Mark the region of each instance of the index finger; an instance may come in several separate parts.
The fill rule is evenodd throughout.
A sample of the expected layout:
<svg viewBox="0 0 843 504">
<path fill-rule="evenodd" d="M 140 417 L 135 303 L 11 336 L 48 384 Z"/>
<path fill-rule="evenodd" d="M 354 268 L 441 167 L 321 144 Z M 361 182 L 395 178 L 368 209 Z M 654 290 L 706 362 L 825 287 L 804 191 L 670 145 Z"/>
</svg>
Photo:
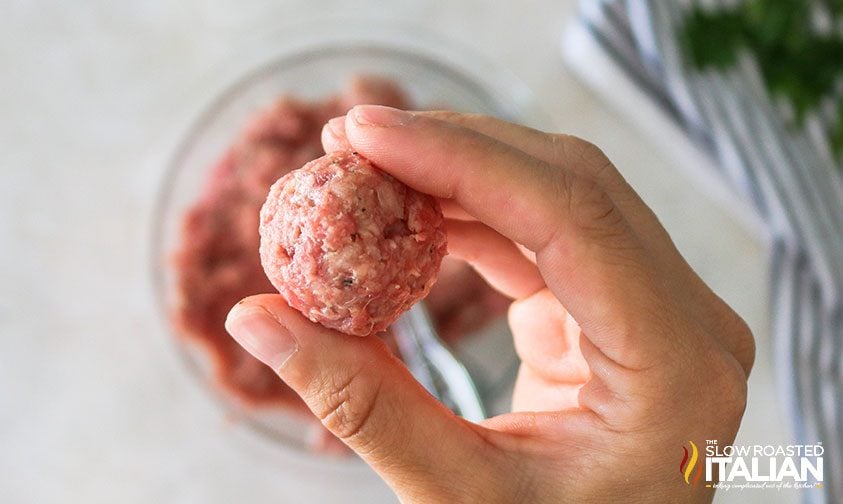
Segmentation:
<svg viewBox="0 0 843 504">
<path fill-rule="evenodd" d="M 655 268 L 622 214 L 605 191 L 593 181 L 575 175 L 565 168 L 548 164 L 506 144 L 459 125 L 386 107 L 357 106 L 346 116 L 345 133 L 351 146 L 383 169 L 417 190 L 443 198 L 453 199 L 471 214 L 500 233 L 535 252 L 538 266 L 548 286 L 580 324 L 582 328 L 611 359 L 631 368 L 650 367 L 652 359 L 665 355 L 665 345 L 652 330 L 662 317 L 647 317 L 643 314 L 666 313 L 664 286 L 658 282 Z"/>
<path fill-rule="evenodd" d="M 420 191 L 442 198 L 455 200 L 469 213 L 489 224 L 498 231 L 533 250 L 541 249 L 550 239 L 555 230 L 550 224 L 556 209 L 544 203 L 556 200 L 556 194 L 564 182 L 564 175 L 558 169 L 507 145 L 463 127 L 392 108 L 377 106 L 357 106 L 346 115 L 345 135 L 352 147 L 404 182 Z M 523 226 L 528 221 L 543 225 Z M 514 197 L 515 180 L 519 197 Z"/>
</svg>

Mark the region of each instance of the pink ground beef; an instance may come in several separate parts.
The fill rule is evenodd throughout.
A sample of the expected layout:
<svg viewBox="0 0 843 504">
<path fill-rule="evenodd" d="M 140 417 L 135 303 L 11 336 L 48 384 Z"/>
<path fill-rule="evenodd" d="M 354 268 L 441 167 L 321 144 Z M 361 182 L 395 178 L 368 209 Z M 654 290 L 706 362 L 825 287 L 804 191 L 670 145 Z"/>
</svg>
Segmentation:
<svg viewBox="0 0 843 504">
<path fill-rule="evenodd" d="M 243 297 L 275 290 L 264 273 L 259 254 L 259 212 L 271 185 L 281 176 L 324 154 L 320 141 L 321 128 L 328 119 L 342 115 L 357 103 L 371 103 L 406 108 L 412 107 L 401 91 L 390 81 L 368 77 L 353 79 L 339 95 L 322 101 L 306 102 L 285 95 L 254 115 L 209 169 L 207 179 L 198 199 L 183 217 L 180 243 L 173 257 L 178 301 L 172 312 L 173 323 L 180 338 L 200 348 L 211 359 L 215 384 L 221 391 L 250 407 L 279 407 L 309 415 L 300 398 L 280 380 L 274 372 L 247 353 L 225 331 L 224 322 L 229 309 Z M 441 272 L 427 299 L 428 306 L 442 336 L 450 341 L 476 329 L 505 312 L 508 300 L 488 287 L 471 268 L 460 262 L 446 257 Z"/>
<path fill-rule="evenodd" d="M 244 297 L 255 294 L 273 292 L 274 288 L 263 272 L 258 251 L 260 238 L 258 232 L 260 208 L 272 183 L 285 174 L 324 153 L 320 140 L 321 128 L 329 118 L 342 115 L 362 98 L 371 103 L 405 107 L 410 106 L 402 92 L 391 81 L 371 77 L 353 78 L 340 94 L 322 101 L 306 102 L 284 95 L 251 118 L 214 165 L 210 167 L 208 177 L 197 201 L 185 214 L 182 226 L 182 238 L 173 258 L 179 302 L 173 309 L 173 321 L 179 336 L 202 348 L 211 360 L 216 384 L 224 392 L 251 406 L 285 405 L 304 412 L 304 403 L 274 373 L 252 357 L 234 342 L 224 329 L 224 321 L 231 306 Z"/>
<path fill-rule="evenodd" d="M 348 334 L 366 336 L 384 330 L 415 302 L 427 295 L 434 282 L 442 259 L 447 252 L 442 213 L 435 199 L 415 191 L 377 168 L 360 155 L 350 152 L 336 152 L 310 162 L 300 169 L 286 175 L 273 185 L 261 212 L 261 259 L 268 278 L 291 305 L 313 321 Z"/>
</svg>

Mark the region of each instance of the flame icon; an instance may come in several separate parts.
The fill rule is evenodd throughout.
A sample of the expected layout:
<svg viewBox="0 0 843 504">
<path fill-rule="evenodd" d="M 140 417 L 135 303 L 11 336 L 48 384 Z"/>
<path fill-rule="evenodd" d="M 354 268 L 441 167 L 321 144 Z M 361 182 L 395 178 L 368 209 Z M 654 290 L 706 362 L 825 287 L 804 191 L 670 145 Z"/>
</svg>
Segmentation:
<svg viewBox="0 0 843 504">
<path fill-rule="evenodd" d="M 683 474 L 685 483 L 697 485 L 702 473 L 702 464 L 697 466 L 699 455 L 697 446 L 693 442 L 689 440 L 691 448 L 690 455 L 688 448 L 683 446 L 684 455 L 679 467 L 680 471 L 680 474 Z M 696 468 L 696 473 L 691 482 L 691 477 L 694 472 Z"/>
</svg>

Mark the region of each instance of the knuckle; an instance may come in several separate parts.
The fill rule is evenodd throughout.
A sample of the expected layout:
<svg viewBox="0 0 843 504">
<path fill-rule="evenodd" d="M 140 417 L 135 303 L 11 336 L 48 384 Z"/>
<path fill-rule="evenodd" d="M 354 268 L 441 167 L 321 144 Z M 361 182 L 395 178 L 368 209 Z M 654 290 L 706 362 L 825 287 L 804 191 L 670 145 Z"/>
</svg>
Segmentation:
<svg viewBox="0 0 843 504">
<path fill-rule="evenodd" d="M 576 159 L 591 166 L 603 166 L 608 162 L 608 158 L 598 146 L 591 142 L 578 137 L 568 137 L 572 140 L 571 142 L 572 148 L 571 152 Z"/>
<path fill-rule="evenodd" d="M 731 352 L 743 368 L 745 375 L 749 375 L 754 364 L 756 351 L 756 346 L 754 337 L 750 327 L 743 318 L 739 316 L 736 312 L 729 310 L 723 323 L 723 333 L 728 340 Z"/>
<path fill-rule="evenodd" d="M 318 404 L 318 411 L 314 411 L 324 426 L 340 439 L 347 440 L 365 433 L 369 427 L 373 414 L 376 408 L 380 387 L 379 383 L 372 384 L 360 370 L 344 372 L 332 375 L 323 383 L 316 387 L 312 403 Z"/>
<path fill-rule="evenodd" d="M 713 415 L 723 424 L 737 428 L 743 416 L 746 407 L 748 391 L 747 378 L 743 369 L 734 356 L 724 349 L 718 348 L 704 354 L 706 358 L 696 359 L 697 364 L 696 369 L 696 381 L 693 388 L 701 395 L 696 398 L 706 405 L 706 410 Z"/>
<path fill-rule="evenodd" d="M 747 384 L 747 377 L 740 365 L 731 353 L 725 351 L 721 351 L 716 370 L 718 374 L 720 381 L 718 385 L 728 392 L 732 392 L 734 397 L 740 399 L 740 402 L 744 402 L 746 398 Z"/>
<path fill-rule="evenodd" d="M 625 236 L 627 232 L 624 217 L 607 192 L 594 181 L 583 177 L 572 176 L 565 178 L 566 184 L 564 190 L 568 192 L 567 201 L 569 205 L 568 210 L 577 229 L 593 237 L 614 240 Z"/>
<path fill-rule="evenodd" d="M 562 134 L 554 134 L 551 139 L 553 144 L 556 158 L 570 165 L 577 174 L 594 181 L 611 191 L 626 193 L 632 190 L 614 164 L 598 146 L 586 140 L 574 136 Z"/>
<path fill-rule="evenodd" d="M 605 154 L 597 145 L 587 140 L 572 135 L 562 134 L 553 134 L 554 139 L 557 144 L 564 149 L 565 158 L 570 162 L 575 162 L 593 170 L 604 171 L 614 167 Z"/>
<path fill-rule="evenodd" d="M 711 389 L 714 406 L 722 418 L 731 424 L 738 425 L 744 414 L 747 402 L 747 381 L 744 372 L 733 358 L 728 356 L 721 359 L 720 364 L 714 368 L 718 370 L 718 376 Z"/>
<path fill-rule="evenodd" d="M 748 384 L 744 379 L 738 382 L 734 382 L 734 387 L 732 395 L 732 400 L 727 411 L 728 417 L 737 423 L 742 419 L 746 409 L 748 396 Z"/>
</svg>

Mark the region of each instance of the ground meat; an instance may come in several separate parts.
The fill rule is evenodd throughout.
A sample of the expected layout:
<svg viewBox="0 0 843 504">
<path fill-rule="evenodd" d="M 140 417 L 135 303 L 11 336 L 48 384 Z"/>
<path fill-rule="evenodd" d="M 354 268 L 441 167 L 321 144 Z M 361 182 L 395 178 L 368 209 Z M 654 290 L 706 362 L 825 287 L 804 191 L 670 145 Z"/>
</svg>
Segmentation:
<svg viewBox="0 0 843 504">
<path fill-rule="evenodd" d="M 350 152 L 336 152 L 315 160 L 279 179 L 272 187 L 261 211 L 261 259 L 268 278 L 289 303 L 314 322 L 352 335 L 365 336 L 384 330 L 415 302 L 427 295 L 434 282 L 442 259 L 447 252 L 442 213 L 435 199 L 415 191 L 377 168 L 360 155 Z"/>
<path fill-rule="evenodd" d="M 259 253 L 259 212 L 271 185 L 281 176 L 324 154 L 320 141 L 321 128 L 328 119 L 342 115 L 358 102 L 412 108 L 405 96 L 391 81 L 372 77 L 353 78 L 339 95 L 320 101 L 306 102 L 285 95 L 255 114 L 228 146 L 221 146 L 221 157 L 209 169 L 205 183 L 197 200 L 184 214 L 180 241 L 173 256 L 177 302 L 172 308 L 172 319 L 178 336 L 210 358 L 213 382 L 224 394 L 249 407 L 280 407 L 306 415 L 310 415 L 302 401 L 273 372 L 242 349 L 225 331 L 224 322 L 230 307 L 245 296 L 275 291 L 262 269 Z M 452 260 L 431 291 L 429 308 L 442 335 L 452 340 L 479 328 L 504 311 L 507 300 L 487 286 L 470 267 Z"/>
<path fill-rule="evenodd" d="M 349 108 L 361 102 L 389 105 L 407 108 L 409 104 L 401 91 L 390 81 L 374 77 L 358 77 L 352 79 L 340 94 L 322 101 L 306 102 L 285 95 L 251 118 L 214 165 L 210 167 L 207 179 L 196 202 L 184 215 L 181 240 L 173 256 L 178 301 L 171 314 L 178 336 L 199 347 L 209 357 L 216 386 L 248 406 L 283 405 L 302 412 L 306 411 L 304 404 L 271 370 L 262 365 L 234 342 L 224 329 L 224 322 L 230 307 L 245 296 L 275 291 L 262 270 L 259 254 L 259 212 L 271 184 L 281 176 L 324 154 L 320 141 L 321 128 L 328 119 L 345 114 Z"/>
<path fill-rule="evenodd" d="M 438 335 L 446 342 L 453 343 L 473 332 L 483 328 L 491 321 L 505 315 L 509 307 L 511 300 L 489 286 L 477 272 L 465 262 L 447 255 L 442 262 L 437 281 L 425 299 L 425 304 L 435 324 Z"/>
</svg>

